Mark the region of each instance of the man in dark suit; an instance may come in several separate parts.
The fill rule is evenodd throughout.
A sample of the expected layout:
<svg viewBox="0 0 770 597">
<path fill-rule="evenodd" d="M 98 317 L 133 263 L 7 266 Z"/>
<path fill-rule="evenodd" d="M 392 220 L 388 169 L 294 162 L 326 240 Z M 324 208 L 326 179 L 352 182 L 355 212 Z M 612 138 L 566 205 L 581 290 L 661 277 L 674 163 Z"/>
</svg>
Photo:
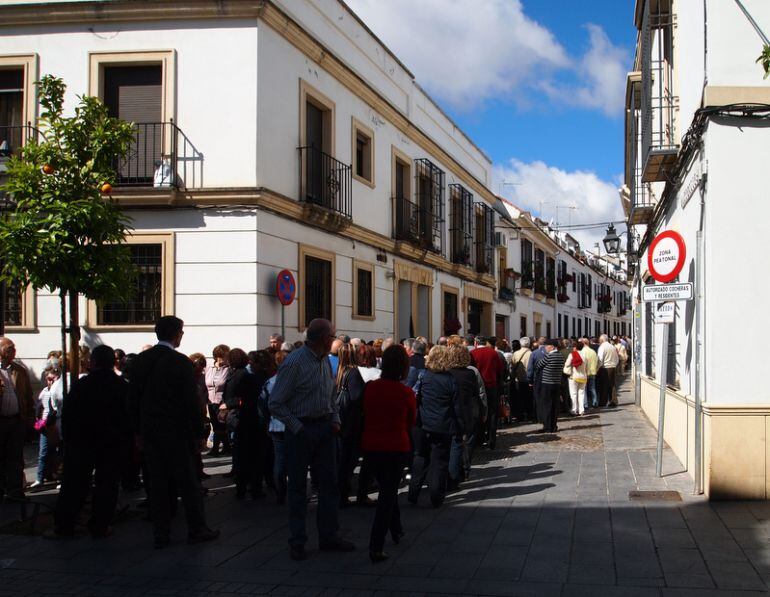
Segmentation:
<svg viewBox="0 0 770 597">
<path fill-rule="evenodd" d="M 173 316 L 164 316 L 159 319 L 155 327 L 158 344 L 138 355 L 132 366 L 129 388 L 129 400 L 134 424 L 142 445 L 150 479 L 150 507 L 154 530 L 154 544 L 157 549 L 169 545 L 170 534 L 171 505 L 169 497 L 173 488 L 180 494 L 185 510 L 188 528 L 188 543 L 192 544 L 216 539 L 220 532 L 208 528 L 205 519 L 202 488 L 198 477 L 196 448 L 205 431 L 190 359 L 176 351 L 183 336 L 183 321 Z"/>
<path fill-rule="evenodd" d="M 127 397 L 127 383 L 114 372 L 114 351 L 110 346 L 100 345 L 91 352 L 89 374 L 75 382 L 62 407 L 62 435 L 64 442 L 64 472 L 61 491 L 57 499 L 54 536 L 64 538 L 73 536 L 76 517 L 91 490 L 92 479 L 95 475 L 92 505 L 92 516 L 88 523 L 89 532 L 96 538 L 110 535 L 110 524 L 115 513 L 119 490 L 119 483 L 124 461 L 128 456 L 131 438 L 131 425 L 128 418 Z"/>
</svg>

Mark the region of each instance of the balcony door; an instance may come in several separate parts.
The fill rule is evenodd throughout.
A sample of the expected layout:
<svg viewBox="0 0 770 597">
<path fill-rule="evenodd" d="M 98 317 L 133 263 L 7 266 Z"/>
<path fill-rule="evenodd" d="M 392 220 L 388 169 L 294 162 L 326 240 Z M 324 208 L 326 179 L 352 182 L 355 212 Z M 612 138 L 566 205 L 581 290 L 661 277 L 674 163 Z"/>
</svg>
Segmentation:
<svg viewBox="0 0 770 597">
<path fill-rule="evenodd" d="M 431 316 L 431 287 L 401 279 L 398 283 L 397 299 L 398 303 L 398 339 L 421 336 L 431 338 L 430 320 Z"/>
<path fill-rule="evenodd" d="M 162 117 L 163 99 L 163 73 L 161 64 L 143 64 L 124 66 L 109 66 L 104 68 L 104 102 L 112 116 L 134 123 L 135 137 L 127 157 L 119 166 L 120 184 L 152 185 L 155 172 L 162 162 L 164 141 Z"/>
<path fill-rule="evenodd" d="M 0 158 L 6 156 L 19 149 L 22 143 L 23 107 L 23 100 L 24 72 L 22 68 L 16 69 L 0 70 Z"/>
</svg>

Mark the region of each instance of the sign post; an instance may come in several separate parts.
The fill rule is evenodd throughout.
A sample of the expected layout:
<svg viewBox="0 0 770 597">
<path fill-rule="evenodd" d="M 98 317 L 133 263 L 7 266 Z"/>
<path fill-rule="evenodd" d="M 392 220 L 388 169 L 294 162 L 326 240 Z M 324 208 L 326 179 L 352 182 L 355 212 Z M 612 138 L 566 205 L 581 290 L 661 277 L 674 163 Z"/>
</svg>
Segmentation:
<svg viewBox="0 0 770 597">
<path fill-rule="evenodd" d="M 660 361 L 661 365 L 658 422 L 656 454 L 656 476 L 662 477 L 666 392 L 667 387 L 669 326 L 674 322 L 676 305 L 675 301 L 693 299 L 693 283 L 671 284 L 683 269 L 686 256 L 686 248 L 683 237 L 675 231 L 667 230 L 657 235 L 653 240 L 648 251 L 648 268 L 652 277 L 661 285 L 648 285 L 643 287 L 642 298 L 644 302 L 659 302 L 656 311 L 656 323 L 663 325 Z"/>
<path fill-rule="evenodd" d="M 281 335 L 285 340 L 285 307 L 293 303 L 296 295 L 296 283 L 293 275 L 289 270 L 285 269 L 279 272 L 276 279 L 276 295 L 281 305 Z"/>
</svg>

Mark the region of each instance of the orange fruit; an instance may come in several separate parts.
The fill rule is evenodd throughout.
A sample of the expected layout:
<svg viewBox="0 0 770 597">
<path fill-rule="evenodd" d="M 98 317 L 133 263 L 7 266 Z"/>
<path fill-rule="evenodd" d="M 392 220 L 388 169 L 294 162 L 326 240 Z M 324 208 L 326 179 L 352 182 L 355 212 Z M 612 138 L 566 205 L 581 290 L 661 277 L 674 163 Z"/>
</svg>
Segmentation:
<svg viewBox="0 0 770 597">
<path fill-rule="evenodd" d="M 55 169 L 54 168 L 51 164 L 44 164 L 42 168 L 42 172 L 47 175 L 49 175 L 53 173 Z"/>
<path fill-rule="evenodd" d="M 101 187 L 100 189 L 102 194 L 110 194 L 112 191 L 112 186 L 108 183 L 104 183 Z"/>
</svg>

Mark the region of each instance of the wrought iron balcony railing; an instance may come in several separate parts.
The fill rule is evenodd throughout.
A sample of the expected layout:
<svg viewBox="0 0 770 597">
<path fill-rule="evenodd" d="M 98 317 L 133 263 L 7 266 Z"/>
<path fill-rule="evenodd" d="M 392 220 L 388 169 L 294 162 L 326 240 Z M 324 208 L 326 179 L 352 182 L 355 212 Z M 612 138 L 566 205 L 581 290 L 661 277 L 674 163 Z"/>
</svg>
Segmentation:
<svg viewBox="0 0 770 597">
<path fill-rule="evenodd" d="M 431 209 L 425 209 L 403 197 L 394 197 L 396 215 L 394 237 L 398 240 L 407 241 L 424 249 L 440 253 L 442 249 L 442 226 L 443 222 L 437 214 Z"/>
<path fill-rule="evenodd" d="M 116 161 L 117 185 L 123 187 L 184 188 L 200 188 L 203 184 L 203 155 L 195 147 L 184 133 L 172 120 L 168 122 L 146 122 L 134 123 L 134 137 L 125 158 Z"/>
<path fill-rule="evenodd" d="M 642 92 L 641 104 L 642 114 L 641 132 L 642 142 L 643 182 L 650 182 L 666 180 L 667 173 L 675 162 L 678 151 L 675 127 L 678 108 L 678 98 L 674 91 L 673 52 L 675 19 L 670 0 L 647 1 L 644 11 L 641 34 Z"/>
<path fill-rule="evenodd" d="M 451 245 L 451 262 L 467 266 L 472 266 L 473 224 L 473 195 L 461 185 L 457 184 L 448 185 L 450 192 L 450 226 L 449 230 Z"/>
<path fill-rule="evenodd" d="M 300 201 L 309 204 L 321 207 L 347 220 L 352 219 L 352 170 L 351 166 L 340 161 L 313 146 L 299 147 L 300 156 L 301 182 Z"/>
</svg>

